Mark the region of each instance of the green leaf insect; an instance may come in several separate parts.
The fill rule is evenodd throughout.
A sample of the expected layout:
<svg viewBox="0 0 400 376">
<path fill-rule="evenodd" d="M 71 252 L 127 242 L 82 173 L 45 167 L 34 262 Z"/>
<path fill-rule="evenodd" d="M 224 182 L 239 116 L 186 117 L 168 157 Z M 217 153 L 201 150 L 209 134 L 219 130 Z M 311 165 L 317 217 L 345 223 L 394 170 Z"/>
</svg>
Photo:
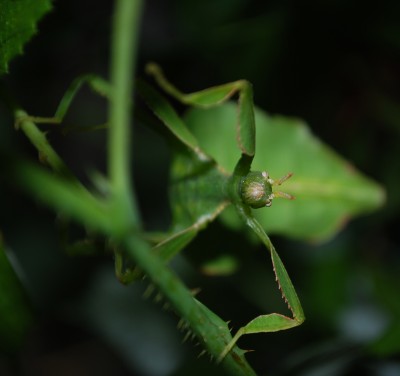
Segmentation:
<svg viewBox="0 0 400 376">
<path fill-rule="evenodd" d="M 305 319 L 299 299 L 287 272 L 272 243 L 262 227 L 252 214 L 252 209 L 267 207 L 271 206 L 273 199 L 278 197 L 292 199 L 292 195 L 274 189 L 292 176 L 291 172 L 277 180 L 273 180 L 266 171 L 252 171 L 251 167 L 255 152 L 255 123 L 252 87 L 249 82 L 242 80 L 188 94 L 182 93 L 167 81 L 159 67 L 152 63 L 147 66 L 147 72 L 153 76 L 161 88 L 176 99 L 185 104 L 204 108 L 219 105 L 238 94 L 238 115 L 236 127 L 236 137 L 241 156 L 231 174 L 200 148 L 197 140 L 165 98 L 145 82 L 140 81 L 138 87 L 139 94 L 158 118 L 175 136 L 172 141 L 174 153 L 171 171 L 171 181 L 170 194 L 173 223 L 171 234 L 157 244 L 154 248 L 163 259 L 168 260 L 187 245 L 194 237 L 212 221 L 229 205 L 234 205 L 239 216 L 256 234 L 269 251 L 275 276 L 283 297 L 292 313 L 292 318 L 278 313 L 273 313 L 259 316 L 240 329 L 218 358 L 220 362 L 243 334 L 273 332 L 287 329 L 300 325 Z"/>
<path fill-rule="evenodd" d="M 218 216 L 229 205 L 234 206 L 239 216 L 256 234 L 269 251 L 275 276 L 283 297 L 292 313 L 292 318 L 275 312 L 257 317 L 238 330 L 232 338 L 223 331 L 227 324 L 218 319 L 218 336 L 223 335 L 226 346 L 218 352 L 218 362 L 222 361 L 230 351 L 234 351 L 237 340 L 245 334 L 280 331 L 300 325 L 305 319 L 301 305 L 293 285 L 283 264 L 264 229 L 252 214 L 252 209 L 263 208 L 267 211 L 275 198 L 294 199 L 293 195 L 275 189 L 292 177 L 291 172 L 276 180 L 272 179 L 266 171 L 252 171 L 251 167 L 255 152 L 255 121 L 252 88 L 249 82 L 241 80 L 190 94 L 183 94 L 168 82 L 157 65 L 149 64 L 146 69 L 166 92 L 185 104 L 202 108 L 217 106 L 238 95 L 238 114 L 236 126 L 236 135 L 237 145 L 241 155 L 231 173 L 201 148 L 197 139 L 186 126 L 170 104 L 158 91 L 142 80 L 137 81 L 136 89 L 149 107 L 170 132 L 168 138 L 171 142 L 174 154 L 171 169 L 170 199 L 173 221 L 171 231 L 156 241 L 153 250 L 165 263 L 186 247 L 196 235 Z M 71 184 L 51 182 L 46 177 L 46 185 L 52 183 L 52 189 L 47 190 L 45 200 L 50 201 L 57 207 L 91 227 L 100 229 L 107 234 L 115 233 L 114 224 L 109 221 L 110 215 L 108 205 L 88 195 L 88 191 L 77 181 L 49 145 L 42 132 L 37 129 L 32 122 L 43 123 L 61 123 L 79 88 L 85 83 L 105 97 L 112 98 L 114 89 L 101 78 L 89 75 L 75 80 L 61 101 L 54 117 L 48 118 L 29 116 L 22 111 L 16 111 L 16 127 L 21 129 L 38 149 L 43 160 L 57 172 L 69 178 Z M 124 250 L 114 247 L 116 275 L 121 282 L 128 283 L 139 277 L 136 270 L 131 270 Z M 41 174 L 36 173 L 30 178 L 30 168 L 24 172 L 26 178 L 32 184 Z M 213 317 L 209 310 L 203 307 L 202 312 L 208 317 Z M 198 324 L 201 337 L 202 326 Z M 50 198 L 49 192 L 55 193 Z M 43 185 L 39 180 L 38 186 Z M 183 315 L 186 320 L 193 322 Z"/>
</svg>

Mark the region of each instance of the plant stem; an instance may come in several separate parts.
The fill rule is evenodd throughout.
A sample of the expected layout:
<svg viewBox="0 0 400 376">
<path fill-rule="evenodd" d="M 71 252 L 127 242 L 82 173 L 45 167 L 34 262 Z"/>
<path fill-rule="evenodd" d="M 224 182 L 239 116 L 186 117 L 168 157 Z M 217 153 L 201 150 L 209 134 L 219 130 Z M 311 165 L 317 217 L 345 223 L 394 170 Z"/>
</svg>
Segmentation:
<svg viewBox="0 0 400 376">
<path fill-rule="evenodd" d="M 176 312 L 184 321 L 201 342 L 203 346 L 207 349 L 210 355 L 216 360 L 230 342 L 232 338 L 226 323 L 216 315 L 194 298 L 190 292 L 181 281 L 150 248 L 146 242 L 134 235 L 128 235 L 124 240 L 124 244 L 130 255 L 146 273 L 171 304 Z M 255 372 L 247 362 L 244 355 L 245 351 L 241 350 L 235 344 L 220 364 L 229 374 L 237 376 L 254 376 Z"/>
<path fill-rule="evenodd" d="M 111 186 L 114 201 L 116 218 L 120 218 L 122 228 L 128 226 L 138 228 L 140 222 L 134 193 L 131 185 L 130 150 L 132 144 L 131 131 L 131 102 L 133 87 L 133 74 L 135 70 L 136 53 L 138 40 L 139 26 L 142 4 L 142 0 L 118 0 L 116 3 L 113 26 L 111 65 L 111 82 L 113 89 L 109 111 L 109 122 L 110 126 L 109 137 L 109 151 L 108 161 Z"/>
<path fill-rule="evenodd" d="M 111 98 L 110 115 L 109 154 L 109 169 L 115 209 L 113 220 L 117 222 L 114 228 L 114 234 L 125 246 L 130 256 L 148 276 L 166 297 L 177 312 L 197 336 L 211 355 L 216 359 L 232 339 L 226 323 L 195 299 L 185 286 L 159 257 L 151 249 L 149 245 L 125 226 L 134 226 L 136 230 L 140 223 L 135 199 L 129 177 L 131 173 L 129 163 L 129 147 L 132 143 L 130 136 L 130 101 L 133 82 L 132 75 L 134 68 L 138 29 L 138 24 L 141 7 L 141 0 L 119 0 L 116 4 L 116 9 L 114 17 L 114 32 L 112 42 L 111 80 L 113 93 Z M 222 362 L 222 366 L 228 370 L 231 375 L 254 375 L 254 372 L 248 364 L 244 356 L 244 352 L 235 346 Z M 122 225 L 122 232 L 118 230 L 118 225 Z"/>
</svg>

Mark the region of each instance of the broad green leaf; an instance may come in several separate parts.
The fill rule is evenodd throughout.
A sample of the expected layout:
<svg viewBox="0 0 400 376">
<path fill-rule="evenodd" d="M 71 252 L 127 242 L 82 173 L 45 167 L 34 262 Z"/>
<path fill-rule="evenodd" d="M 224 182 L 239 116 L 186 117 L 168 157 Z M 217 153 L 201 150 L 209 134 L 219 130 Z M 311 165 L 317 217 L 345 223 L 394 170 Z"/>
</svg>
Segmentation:
<svg viewBox="0 0 400 376">
<path fill-rule="evenodd" d="M 311 240 L 324 240 L 334 235 L 348 219 L 355 215 L 371 211 L 381 206 L 385 199 L 385 192 L 379 185 L 359 172 L 349 163 L 313 135 L 307 125 L 299 119 L 280 116 L 270 116 L 256 108 L 256 153 L 251 170 L 267 170 L 271 177 L 277 179 L 291 171 L 295 175 L 282 186 L 282 190 L 295 196 L 297 200 L 291 201 L 277 199 L 270 208 L 254 210 L 254 214 L 268 233 L 276 233 L 295 238 Z M 231 126 L 237 122 L 236 108 L 234 104 L 230 103 L 225 105 L 207 110 L 193 109 L 188 112 L 185 119 L 188 126 L 199 141 L 200 146 L 205 152 L 214 157 L 218 164 L 228 171 L 232 171 L 241 154 L 236 145 L 235 134 Z M 228 211 L 222 214 L 222 218 L 227 223 L 234 221 Z"/>
<path fill-rule="evenodd" d="M 33 322 L 32 310 L 24 289 L 11 264 L 0 239 L 0 349 L 6 352 L 11 352 L 17 350 L 22 343 L 25 335 Z"/>
<path fill-rule="evenodd" d="M 28 42 L 37 30 L 36 24 L 51 8 L 51 0 L 0 0 L 0 75 L 7 73 L 10 60 L 19 54 L 22 54 L 24 44 Z"/>
</svg>

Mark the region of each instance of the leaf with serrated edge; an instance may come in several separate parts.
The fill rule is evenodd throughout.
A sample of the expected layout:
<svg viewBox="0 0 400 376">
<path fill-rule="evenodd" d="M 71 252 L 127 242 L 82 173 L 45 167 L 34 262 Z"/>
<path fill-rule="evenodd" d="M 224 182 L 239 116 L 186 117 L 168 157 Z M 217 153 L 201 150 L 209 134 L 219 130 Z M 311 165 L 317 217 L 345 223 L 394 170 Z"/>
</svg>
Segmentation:
<svg viewBox="0 0 400 376">
<path fill-rule="evenodd" d="M 22 54 L 24 45 L 28 42 L 37 31 L 37 23 L 45 14 L 51 10 L 51 0 L 17 0 L 0 0 L 0 75 L 8 72 L 9 61 L 19 54 Z"/>
</svg>

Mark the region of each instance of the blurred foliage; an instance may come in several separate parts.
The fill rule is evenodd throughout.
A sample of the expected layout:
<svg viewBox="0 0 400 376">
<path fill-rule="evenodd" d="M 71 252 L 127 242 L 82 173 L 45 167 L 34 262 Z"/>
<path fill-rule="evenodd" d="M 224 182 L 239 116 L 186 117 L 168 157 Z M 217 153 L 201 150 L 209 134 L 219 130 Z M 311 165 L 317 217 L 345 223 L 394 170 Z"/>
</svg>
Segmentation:
<svg viewBox="0 0 400 376">
<path fill-rule="evenodd" d="M 0 350 L 6 352 L 13 352 L 19 349 L 33 321 L 33 313 L 26 292 L 14 270 L 15 266 L 12 265 L 2 243 L 0 237 L 0 289 L 1 293 L 0 298 Z"/>
<path fill-rule="evenodd" d="M 352 1 L 218 1 L 148 0 L 143 23 L 140 66 L 151 59 L 159 62 L 177 86 L 188 92 L 244 77 L 254 84 L 256 104 L 268 112 L 305 119 L 314 133 L 365 173 L 381 183 L 387 190 L 387 204 L 382 211 L 353 220 L 339 235 L 324 244 L 305 244 L 278 238 L 274 239 L 303 303 L 307 321 L 295 331 L 244 338 L 239 346 L 257 350 L 247 356 L 261 375 L 266 370 L 277 375 L 396 375 L 400 373 L 398 288 L 400 284 L 399 187 L 400 156 L 398 150 L 400 139 L 400 25 L 398 21 L 400 2 L 385 0 L 370 6 Z M 63 369 L 71 373 L 127 375 L 183 375 L 194 372 L 192 362 L 196 362 L 198 374 L 218 374 L 207 359 L 196 360 L 198 349 L 186 344 L 175 354 L 175 331 L 159 327 L 151 342 L 159 351 L 168 350 L 169 366 L 150 371 L 134 360 L 128 363 L 120 348 L 131 352 L 130 359 L 138 359 L 138 343 L 145 343 L 152 323 L 159 323 L 159 308 L 133 294 L 125 321 L 133 329 L 135 318 L 149 318 L 141 333 L 134 329 L 131 337 L 121 335 L 117 312 L 110 309 L 101 325 L 87 326 L 87 304 L 91 304 L 91 312 L 102 311 L 92 285 L 104 290 L 103 298 L 108 308 L 115 306 L 118 295 L 110 286 L 123 293 L 125 288 L 112 282 L 98 283 L 99 275 L 105 278 L 111 267 L 108 259 L 101 256 L 75 259 L 66 257 L 54 231 L 54 216 L 25 198 L 2 180 L 0 187 L 0 225 L 7 244 L 13 249 L 27 280 L 37 313 L 36 325 L 17 355 L 11 360 L 2 353 L 0 357 L 0 373 L 5 374 L 44 374 Z M 84 72 L 93 72 L 107 76 L 111 2 L 95 0 L 55 2 L 54 11 L 39 24 L 39 34 L 25 47 L 25 55 L 14 60 L 5 79 L 12 87 L 29 113 L 50 116 L 71 80 Z M 223 317 L 236 310 L 233 326 L 238 327 L 262 310 L 283 307 L 273 281 L 272 273 L 263 253 L 250 240 L 217 224 L 203 232 L 174 265 L 190 286 L 201 287 L 200 297 Z M 163 141 L 151 132 L 138 126 L 138 143 L 134 149 L 135 180 L 146 227 L 153 230 L 166 229 L 170 213 L 166 204 L 169 153 Z M 104 135 L 96 132 L 89 137 L 73 134 L 63 137 L 52 130 L 48 136 L 73 170 L 85 180 L 87 171 L 104 168 Z M 104 102 L 83 91 L 66 119 L 71 125 L 103 123 L 105 111 Z M 210 281 L 199 274 L 196 266 L 217 254 L 235 254 L 242 261 L 236 274 Z M 13 130 L 11 116 L 0 108 L 0 148 L 35 156 L 27 142 Z M 153 313 L 138 315 L 144 305 Z M 161 313 L 167 323 L 171 314 Z M 156 356 L 142 361 L 156 362 Z"/>
</svg>

